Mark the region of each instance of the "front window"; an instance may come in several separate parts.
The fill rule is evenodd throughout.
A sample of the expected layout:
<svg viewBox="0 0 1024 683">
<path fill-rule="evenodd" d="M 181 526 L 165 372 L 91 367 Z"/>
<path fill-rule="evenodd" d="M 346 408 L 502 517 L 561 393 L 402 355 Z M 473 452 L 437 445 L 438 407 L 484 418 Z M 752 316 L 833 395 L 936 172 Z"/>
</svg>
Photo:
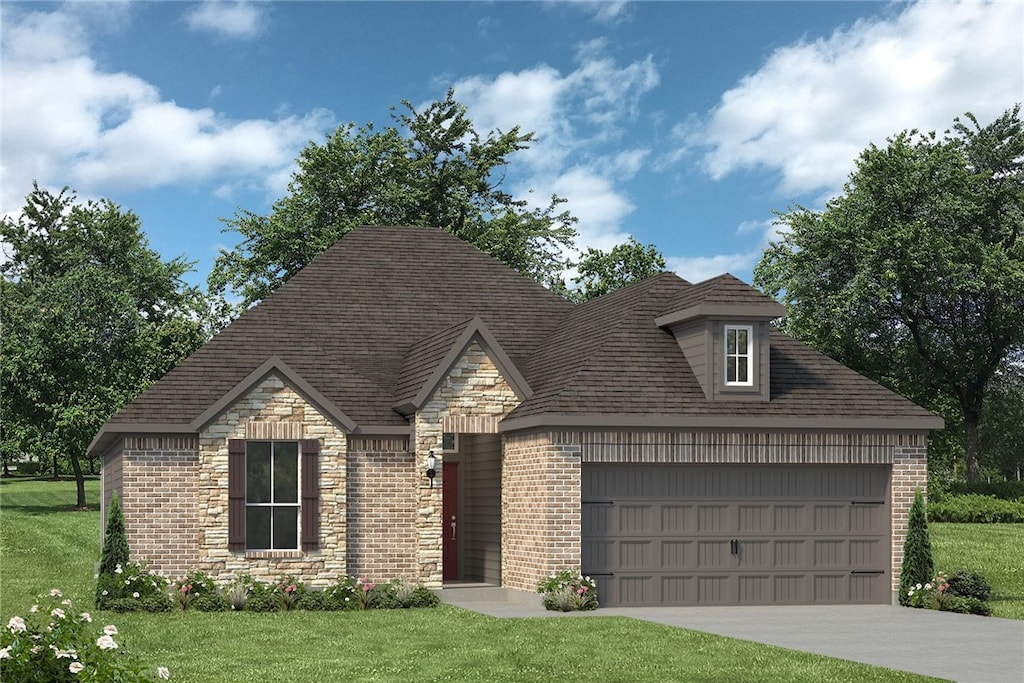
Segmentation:
<svg viewBox="0 0 1024 683">
<path fill-rule="evenodd" d="M 246 445 L 246 549 L 253 550 L 298 549 L 299 488 L 298 463 L 298 441 L 249 441 Z"/>
<path fill-rule="evenodd" d="M 752 328 L 748 326 L 725 326 L 725 385 L 753 386 L 752 370 Z"/>
</svg>

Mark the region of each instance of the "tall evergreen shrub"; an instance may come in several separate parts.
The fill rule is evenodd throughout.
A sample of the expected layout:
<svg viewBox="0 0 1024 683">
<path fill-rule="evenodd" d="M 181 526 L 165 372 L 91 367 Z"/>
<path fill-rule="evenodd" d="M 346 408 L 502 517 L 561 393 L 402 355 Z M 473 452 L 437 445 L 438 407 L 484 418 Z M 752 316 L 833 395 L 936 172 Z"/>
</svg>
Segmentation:
<svg viewBox="0 0 1024 683">
<path fill-rule="evenodd" d="M 918 488 L 909 514 L 907 534 L 903 548 L 903 556 L 899 592 L 899 601 L 901 605 L 908 605 L 908 590 L 918 584 L 926 584 L 934 578 L 935 572 L 929 534 L 924 500 L 920 488 Z"/>
<path fill-rule="evenodd" d="M 126 535 L 123 515 L 116 491 L 112 495 L 108 515 L 99 571 L 99 578 L 96 590 L 96 601 L 98 608 L 105 603 L 101 595 L 102 587 L 105 583 L 104 576 L 113 576 L 118 565 L 126 566 L 129 560 L 129 547 Z"/>
</svg>

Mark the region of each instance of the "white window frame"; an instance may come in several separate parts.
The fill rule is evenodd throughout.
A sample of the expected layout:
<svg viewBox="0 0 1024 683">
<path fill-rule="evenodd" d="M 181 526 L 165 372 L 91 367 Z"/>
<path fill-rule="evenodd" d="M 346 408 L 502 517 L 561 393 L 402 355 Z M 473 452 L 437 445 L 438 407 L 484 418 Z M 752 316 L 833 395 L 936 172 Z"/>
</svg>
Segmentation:
<svg viewBox="0 0 1024 683">
<path fill-rule="evenodd" d="M 284 443 L 296 445 L 296 503 L 279 503 L 275 501 L 259 503 L 249 501 L 247 492 L 246 501 L 246 516 L 250 507 L 286 508 L 294 508 L 296 512 L 296 546 L 291 548 L 274 548 L 274 518 L 272 513 L 269 530 L 270 548 L 252 548 L 246 545 L 246 551 L 253 551 L 298 550 L 301 546 L 301 531 L 299 527 L 301 522 L 302 484 L 302 474 L 301 469 L 302 461 L 301 444 L 296 440 L 253 439 L 246 442 L 246 467 L 248 467 L 248 449 L 250 443 L 269 443 L 271 451 L 270 475 L 270 487 L 272 499 L 274 490 L 274 463 L 277 445 Z"/>
<path fill-rule="evenodd" d="M 724 385 L 728 387 L 740 386 L 749 387 L 754 386 L 754 333 L 753 326 L 747 325 L 725 325 L 723 339 L 723 351 L 724 365 L 723 369 Z M 730 333 L 744 331 L 748 334 L 746 349 L 741 351 L 739 347 L 737 334 L 737 348 L 735 353 L 729 353 L 729 339 Z M 735 359 L 736 377 L 740 376 L 738 370 L 741 360 L 746 361 L 747 371 L 747 380 L 730 379 L 730 359 Z"/>
</svg>

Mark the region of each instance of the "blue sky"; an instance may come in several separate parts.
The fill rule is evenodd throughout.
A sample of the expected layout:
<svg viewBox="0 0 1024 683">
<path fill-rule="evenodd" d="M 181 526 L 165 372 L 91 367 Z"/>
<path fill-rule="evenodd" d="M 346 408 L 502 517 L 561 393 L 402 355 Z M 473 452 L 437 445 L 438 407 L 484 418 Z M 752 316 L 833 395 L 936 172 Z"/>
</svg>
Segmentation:
<svg viewBox="0 0 1024 683">
<path fill-rule="evenodd" d="M 198 263 L 192 281 L 204 281 L 219 250 L 238 241 L 219 221 L 241 208 L 264 214 L 283 193 L 301 147 L 346 122 L 388 124 L 389 107 L 405 98 L 418 107 L 442 96 L 451 85 L 481 131 L 520 125 L 540 138 L 529 151 L 515 155 L 505 185 L 517 196 L 542 198 L 557 192 L 579 218 L 579 246 L 608 248 L 630 236 L 657 246 L 677 273 L 694 282 L 729 270 L 746 281 L 773 231 L 772 212 L 798 203 L 817 208 L 840 190 L 860 150 L 903 129 L 943 130 L 967 110 L 986 123 L 1024 97 L 1024 2 L 570 2 L 381 2 L 253 2 L 2 3 L 2 172 L 0 212 L 16 214 L 33 180 L 56 190 L 68 184 L 84 198 L 107 197 L 138 214 L 152 246 L 169 258 L 182 254 Z"/>
</svg>

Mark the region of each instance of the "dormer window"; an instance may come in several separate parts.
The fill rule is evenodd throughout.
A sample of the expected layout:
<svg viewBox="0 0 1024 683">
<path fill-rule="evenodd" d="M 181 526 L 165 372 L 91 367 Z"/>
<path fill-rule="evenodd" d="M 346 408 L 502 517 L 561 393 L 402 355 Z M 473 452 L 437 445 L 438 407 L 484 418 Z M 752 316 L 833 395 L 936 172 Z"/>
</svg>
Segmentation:
<svg viewBox="0 0 1024 683">
<path fill-rule="evenodd" d="M 753 330 L 751 326 L 734 326 L 726 325 L 725 330 L 725 386 L 753 386 L 753 350 L 752 346 Z"/>
</svg>

